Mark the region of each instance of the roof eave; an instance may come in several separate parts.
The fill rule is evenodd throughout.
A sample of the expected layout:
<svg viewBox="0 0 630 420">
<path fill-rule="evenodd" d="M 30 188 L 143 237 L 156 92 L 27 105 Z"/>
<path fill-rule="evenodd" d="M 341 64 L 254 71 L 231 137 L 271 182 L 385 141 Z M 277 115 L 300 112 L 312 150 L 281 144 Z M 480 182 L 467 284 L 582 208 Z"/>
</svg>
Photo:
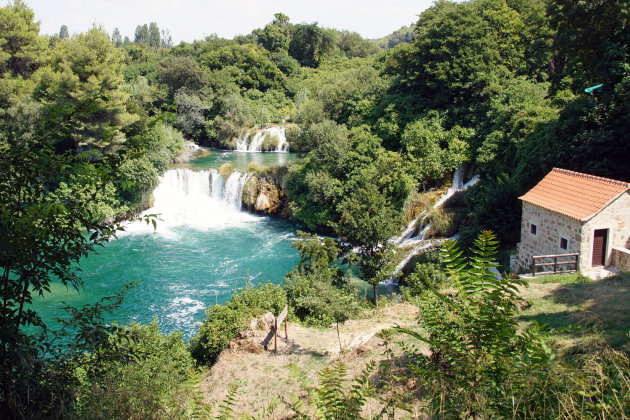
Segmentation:
<svg viewBox="0 0 630 420">
<path fill-rule="evenodd" d="M 630 189 L 626 189 L 618 194 L 612 198 L 607 202 L 597 211 L 588 216 L 585 217 L 581 219 L 578 219 L 582 222 L 587 222 L 603 211 L 605 209 L 611 204 L 624 194 L 629 192 L 630 190 Z"/>
</svg>

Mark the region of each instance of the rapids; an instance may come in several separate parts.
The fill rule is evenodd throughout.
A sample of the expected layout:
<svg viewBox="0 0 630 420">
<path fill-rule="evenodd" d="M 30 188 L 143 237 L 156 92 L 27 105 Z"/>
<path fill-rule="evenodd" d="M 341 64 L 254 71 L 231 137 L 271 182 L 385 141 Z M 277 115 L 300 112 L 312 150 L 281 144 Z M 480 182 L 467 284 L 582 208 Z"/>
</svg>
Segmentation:
<svg viewBox="0 0 630 420">
<path fill-rule="evenodd" d="M 164 333 L 181 330 L 187 338 L 194 334 L 207 306 L 226 302 L 234 291 L 249 282 L 256 283 L 266 281 L 281 283 L 284 275 L 299 262 L 297 251 L 291 248 L 291 242 L 297 239 L 296 226 L 287 221 L 253 215 L 240 210 L 242 189 L 248 178 L 247 174 L 235 170 L 225 181 L 215 169 L 196 171 L 180 168 L 166 171 L 154 193 L 154 206 L 145 214 L 159 214 L 156 231 L 151 224 L 138 221 L 127 224 L 125 232 L 94 254 L 80 261 L 81 275 L 85 288 L 78 293 L 58 284 L 53 285 L 52 293 L 43 298 L 36 298 L 33 304 L 47 322 L 52 322 L 60 313 L 61 300 L 76 308 L 121 290 L 125 284 L 135 280 L 139 283 L 127 293 L 124 304 L 105 319 L 123 324 L 134 322 L 149 323 L 156 317 Z"/>
</svg>

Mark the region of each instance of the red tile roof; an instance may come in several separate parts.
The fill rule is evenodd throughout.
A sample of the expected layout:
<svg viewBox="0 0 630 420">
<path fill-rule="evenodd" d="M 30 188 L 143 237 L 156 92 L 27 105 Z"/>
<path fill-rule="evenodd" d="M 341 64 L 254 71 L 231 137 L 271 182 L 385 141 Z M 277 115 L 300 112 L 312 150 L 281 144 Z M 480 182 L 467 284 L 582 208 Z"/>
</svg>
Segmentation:
<svg viewBox="0 0 630 420">
<path fill-rule="evenodd" d="M 629 183 L 557 168 L 553 168 L 539 183 L 524 195 L 518 198 L 524 201 L 562 214 L 581 221 L 585 221 L 589 219 L 630 188 Z"/>
</svg>

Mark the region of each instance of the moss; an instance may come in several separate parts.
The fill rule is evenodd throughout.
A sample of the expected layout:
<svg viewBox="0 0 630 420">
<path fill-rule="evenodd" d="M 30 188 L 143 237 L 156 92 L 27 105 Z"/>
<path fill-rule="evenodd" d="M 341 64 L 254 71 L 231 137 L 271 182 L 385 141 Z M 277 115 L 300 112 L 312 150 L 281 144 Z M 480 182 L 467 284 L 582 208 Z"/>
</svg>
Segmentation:
<svg viewBox="0 0 630 420">
<path fill-rule="evenodd" d="M 242 201 L 245 206 L 249 208 L 253 208 L 256 203 L 259 190 L 258 185 L 259 179 L 253 175 L 246 183 L 243 188 L 242 197 Z"/>
<path fill-rule="evenodd" d="M 227 180 L 229 177 L 234 171 L 235 170 L 232 164 L 233 163 L 227 162 L 222 165 L 219 170 L 219 174 L 225 179 Z"/>
<path fill-rule="evenodd" d="M 429 232 L 429 236 L 434 237 L 450 237 L 457 233 L 459 226 L 459 221 L 460 219 L 455 212 L 447 211 L 441 208 L 437 209 L 433 209 L 428 216 L 427 220 L 432 226 Z"/>
<path fill-rule="evenodd" d="M 280 140 L 277 136 L 267 133 L 264 138 L 263 142 L 261 146 L 261 150 L 266 151 L 273 151 L 277 150 Z"/>
</svg>

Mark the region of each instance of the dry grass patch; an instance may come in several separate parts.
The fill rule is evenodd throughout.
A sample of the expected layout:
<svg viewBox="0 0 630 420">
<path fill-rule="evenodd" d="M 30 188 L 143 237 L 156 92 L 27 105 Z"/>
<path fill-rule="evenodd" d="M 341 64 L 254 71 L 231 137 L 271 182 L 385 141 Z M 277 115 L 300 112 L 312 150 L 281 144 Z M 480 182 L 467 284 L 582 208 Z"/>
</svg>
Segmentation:
<svg viewBox="0 0 630 420">
<path fill-rule="evenodd" d="M 293 413 L 279 400 L 282 398 L 289 401 L 306 396 L 308 388 L 318 383 L 317 373 L 332 362 L 342 360 L 349 368 L 349 376 L 358 375 L 369 360 L 382 360 L 384 356 L 384 341 L 379 332 L 397 325 L 413 328 L 417 323 L 418 307 L 405 304 L 394 304 L 372 311 L 368 318 L 348 321 L 339 326 L 343 350 L 340 354 L 336 329 L 334 325 L 327 328 L 308 328 L 290 322 L 288 327 L 289 339 L 284 339 L 284 329 L 280 328 L 277 353 L 272 352 L 254 353 L 238 350 L 228 350 L 223 352 L 216 363 L 206 374 L 202 382 L 202 389 L 205 400 L 216 408 L 228 393 L 229 386 L 236 383 L 239 388 L 234 409 L 236 417 L 243 415 L 258 415 L 269 412 L 272 407 L 275 418 L 285 418 Z M 400 344 L 393 343 L 394 351 L 400 353 Z M 267 333 L 260 331 L 257 336 L 261 341 Z M 274 349 L 272 340 L 269 349 Z"/>
</svg>

